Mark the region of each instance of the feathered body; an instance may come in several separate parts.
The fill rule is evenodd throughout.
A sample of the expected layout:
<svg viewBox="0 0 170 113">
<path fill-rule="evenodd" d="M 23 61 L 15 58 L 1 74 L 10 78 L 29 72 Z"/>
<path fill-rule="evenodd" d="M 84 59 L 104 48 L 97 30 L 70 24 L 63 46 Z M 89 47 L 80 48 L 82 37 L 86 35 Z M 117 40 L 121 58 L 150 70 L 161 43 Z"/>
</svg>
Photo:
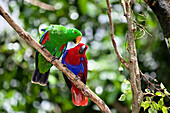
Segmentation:
<svg viewBox="0 0 170 113">
<path fill-rule="evenodd" d="M 55 56 L 59 59 L 66 49 L 67 45 L 68 42 L 73 41 L 76 43 L 79 43 L 81 41 L 81 37 L 82 35 L 80 31 L 74 28 L 67 28 L 61 25 L 51 25 L 53 26 L 49 26 L 41 30 L 43 31 L 40 37 L 39 43 L 43 45 L 53 56 Z M 47 84 L 50 68 L 51 68 L 52 64 L 50 63 L 37 51 L 36 56 L 36 68 L 32 78 L 32 82 L 35 83 L 37 83 L 44 86 L 45 85 Z"/>
<path fill-rule="evenodd" d="M 84 43 L 79 43 L 77 46 L 68 50 L 66 50 L 63 56 L 62 61 L 63 64 L 67 65 L 67 68 L 71 70 L 78 78 L 80 78 L 83 83 L 86 84 L 87 78 L 87 63 L 88 63 L 85 52 L 86 52 L 87 48 L 88 48 L 87 45 L 83 44 Z M 76 88 L 74 84 L 67 78 L 67 76 L 63 74 L 65 80 L 67 84 L 67 85 L 71 91 L 72 95 L 72 100 L 75 105 L 80 106 L 86 106 L 88 103 L 88 97 L 84 96 L 82 93 L 80 89 Z"/>
</svg>

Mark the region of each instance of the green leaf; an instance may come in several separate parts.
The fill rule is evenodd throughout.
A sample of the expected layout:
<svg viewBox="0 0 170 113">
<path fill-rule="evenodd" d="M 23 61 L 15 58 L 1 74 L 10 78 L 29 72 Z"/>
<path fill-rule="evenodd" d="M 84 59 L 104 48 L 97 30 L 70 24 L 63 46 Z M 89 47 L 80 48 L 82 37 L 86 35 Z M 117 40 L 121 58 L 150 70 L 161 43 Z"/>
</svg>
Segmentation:
<svg viewBox="0 0 170 113">
<path fill-rule="evenodd" d="M 125 79 L 124 81 L 126 84 L 130 84 L 130 81 Z"/>
<path fill-rule="evenodd" d="M 150 106 L 150 102 L 148 101 L 146 101 L 143 103 L 144 111 Z"/>
<path fill-rule="evenodd" d="M 164 103 L 163 102 L 163 98 L 161 98 L 158 102 L 158 107 L 162 109 L 162 107 Z"/>
<path fill-rule="evenodd" d="M 169 36 L 168 41 L 170 42 L 170 38 Z M 170 43 L 169 43 L 169 47 L 170 47 Z"/>
<path fill-rule="evenodd" d="M 161 89 L 164 89 L 165 88 L 162 82 L 160 84 Z"/>
<path fill-rule="evenodd" d="M 162 94 L 162 97 L 165 97 L 165 94 Z"/>
<path fill-rule="evenodd" d="M 141 106 L 144 107 L 144 102 L 142 100 Z"/>
<path fill-rule="evenodd" d="M 157 113 L 157 110 L 152 109 L 154 108 L 149 108 L 148 111 L 150 113 Z"/>
<path fill-rule="evenodd" d="M 168 113 L 167 107 L 163 106 L 162 108 L 162 112 L 164 113 Z"/>
<path fill-rule="evenodd" d="M 147 101 L 151 101 L 152 98 L 147 96 L 146 99 Z"/>
<path fill-rule="evenodd" d="M 162 96 L 162 94 L 163 93 L 159 92 L 154 93 L 158 96 Z"/>
<path fill-rule="evenodd" d="M 118 100 L 120 101 L 124 101 L 126 99 L 126 95 L 124 94 L 122 94 Z"/>
<path fill-rule="evenodd" d="M 144 101 L 142 101 L 141 106 L 144 107 Z"/>
<path fill-rule="evenodd" d="M 170 95 L 170 93 L 166 90 L 168 89 L 164 89 L 164 93 L 168 95 Z"/>
<path fill-rule="evenodd" d="M 152 90 L 152 93 L 154 93 L 154 90 Z"/>
<path fill-rule="evenodd" d="M 159 110 L 158 104 L 154 101 L 152 101 L 152 104 L 155 110 Z"/>
</svg>

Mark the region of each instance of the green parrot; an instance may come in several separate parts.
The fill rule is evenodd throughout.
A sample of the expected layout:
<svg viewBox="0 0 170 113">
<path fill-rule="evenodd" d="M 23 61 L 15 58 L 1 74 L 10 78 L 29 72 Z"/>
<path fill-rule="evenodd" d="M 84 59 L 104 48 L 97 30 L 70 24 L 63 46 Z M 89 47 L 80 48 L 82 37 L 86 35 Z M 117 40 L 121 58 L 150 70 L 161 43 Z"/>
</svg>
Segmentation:
<svg viewBox="0 0 170 113">
<path fill-rule="evenodd" d="M 39 41 L 39 43 L 43 45 L 43 48 L 41 49 L 45 48 L 54 56 L 52 60 L 52 61 L 56 59 L 56 58 L 59 59 L 63 53 L 64 53 L 67 47 L 67 43 L 71 41 L 72 41 L 77 44 L 81 41 L 82 35 L 80 31 L 74 28 L 66 28 L 65 26 L 59 25 L 53 25 L 49 26 L 44 29 L 41 30 L 43 31 L 42 34 L 39 36 L 41 37 Z M 53 64 L 49 63 L 37 50 L 35 61 L 36 59 L 35 67 L 36 67 L 33 75 L 32 78 L 31 82 L 34 83 L 39 84 L 43 86 L 45 86 L 47 83 L 50 70 L 50 69 L 52 65 Z"/>
</svg>

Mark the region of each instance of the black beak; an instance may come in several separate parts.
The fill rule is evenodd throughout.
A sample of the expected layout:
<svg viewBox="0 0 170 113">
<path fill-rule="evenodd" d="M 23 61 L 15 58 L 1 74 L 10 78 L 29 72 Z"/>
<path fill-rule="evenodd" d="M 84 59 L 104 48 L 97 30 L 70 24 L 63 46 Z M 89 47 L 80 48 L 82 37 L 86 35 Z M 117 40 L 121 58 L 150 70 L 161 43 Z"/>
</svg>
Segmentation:
<svg viewBox="0 0 170 113">
<path fill-rule="evenodd" d="M 77 42 L 75 38 L 73 41 L 76 45 L 76 41 Z"/>
<path fill-rule="evenodd" d="M 75 37 L 77 38 L 72 41 L 76 44 L 77 44 L 81 41 L 82 37 L 81 36 L 77 36 L 79 37 Z"/>
<path fill-rule="evenodd" d="M 83 54 L 86 48 L 84 44 L 79 51 L 80 54 Z"/>
</svg>

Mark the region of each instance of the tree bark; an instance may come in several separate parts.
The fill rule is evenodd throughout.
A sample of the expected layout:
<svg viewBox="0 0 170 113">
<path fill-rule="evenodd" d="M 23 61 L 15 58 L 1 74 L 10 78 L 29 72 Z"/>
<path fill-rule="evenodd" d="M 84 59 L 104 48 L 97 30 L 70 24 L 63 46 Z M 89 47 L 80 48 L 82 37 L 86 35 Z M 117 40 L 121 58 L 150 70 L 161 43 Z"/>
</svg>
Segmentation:
<svg viewBox="0 0 170 113">
<path fill-rule="evenodd" d="M 129 71 L 128 69 L 130 76 L 131 84 L 132 94 L 133 92 L 132 108 L 132 113 L 139 113 L 141 106 L 142 99 L 143 95 L 141 88 L 140 72 L 139 70 L 137 56 L 135 41 L 134 35 L 133 24 L 133 16 L 131 8 L 131 6 L 130 2 L 126 1 L 125 2 L 126 13 L 125 16 L 127 21 L 128 29 L 127 40 L 128 38 L 128 47 L 130 58 L 129 67 Z"/>
<path fill-rule="evenodd" d="M 51 62 L 51 64 L 52 64 L 65 74 L 71 82 L 73 82 L 75 86 L 81 90 L 83 94 L 91 99 L 99 108 L 103 113 L 111 113 L 110 109 L 108 107 L 104 102 L 104 101 L 99 98 L 95 93 L 88 88 L 89 87 L 85 85 L 81 80 L 76 78 L 76 75 L 75 75 L 66 67 L 60 62 L 58 61 L 60 60 L 54 59 L 56 60 L 52 61 L 53 56 L 51 54 L 48 50 L 44 48 L 42 50 L 42 46 L 38 43 L 21 27 L 13 20 L 7 12 L 3 9 L 1 5 L 0 6 L 0 14 L 11 26 L 18 34 L 20 37 L 28 42 L 28 44 L 37 50 L 45 57 L 47 61 Z"/>
<path fill-rule="evenodd" d="M 149 7 L 150 5 L 150 7 L 153 11 L 157 17 L 162 28 L 163 32 L 165 38 L 170 38 L 170 0 L 144 0 Z"/>
</svg>

